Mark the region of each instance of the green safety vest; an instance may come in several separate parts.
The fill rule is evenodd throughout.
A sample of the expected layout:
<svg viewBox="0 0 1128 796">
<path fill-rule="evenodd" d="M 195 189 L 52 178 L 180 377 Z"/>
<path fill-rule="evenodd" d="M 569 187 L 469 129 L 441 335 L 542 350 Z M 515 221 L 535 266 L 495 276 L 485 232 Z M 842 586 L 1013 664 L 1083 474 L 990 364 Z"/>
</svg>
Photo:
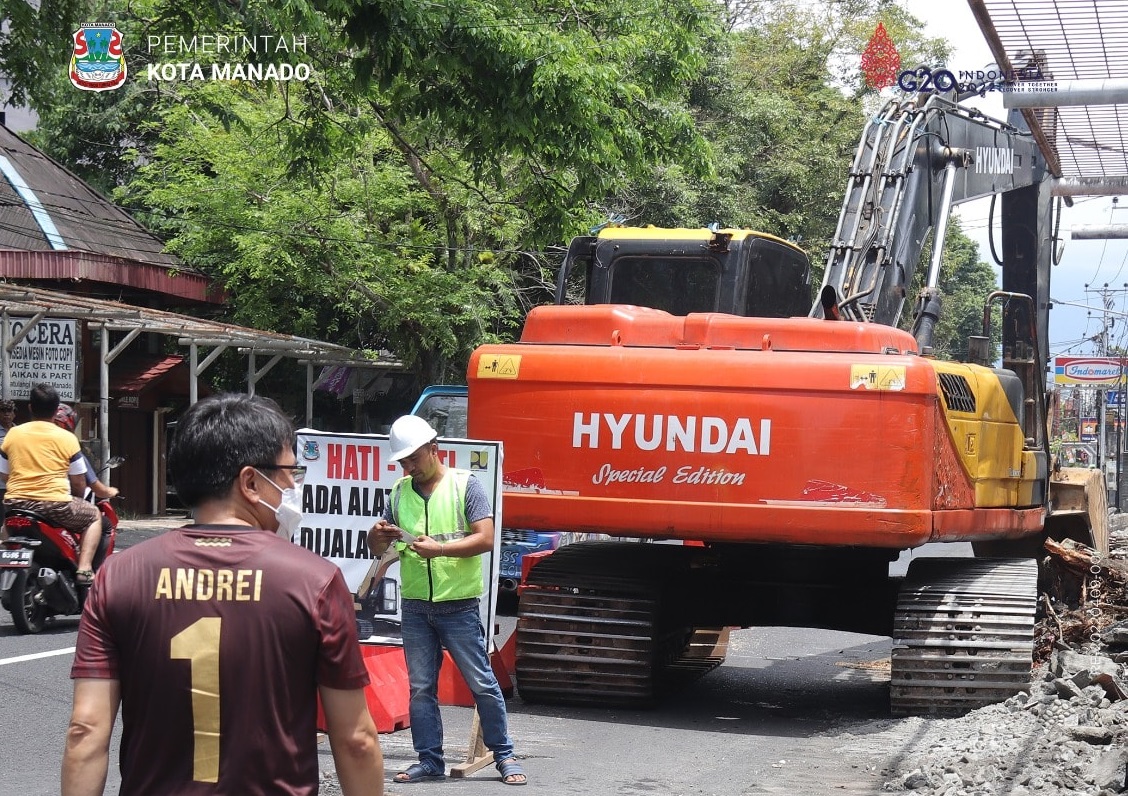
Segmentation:
<svg viewBox="0 0 1128 796">
<path fill-rule="evenodd" d="M 471 535 L 465 515 L 465 495 L 470 472 L 449 467 L 426 502 L 412 487 L 410 476 L 401 477 L 394 485 L 391 494 L 392 513 L 398 526 L 417 536 L 428 536 L 441 543 L 453 542 Z M 441 602 L 479 597 L 484 590 L 480 555 L 469 557 L 440 557 L 425 559 L 409 549 L 407 543 L 399 542 L 396 546 L 400 556 L 401 593 L 403 598 Z"/>
</svg>

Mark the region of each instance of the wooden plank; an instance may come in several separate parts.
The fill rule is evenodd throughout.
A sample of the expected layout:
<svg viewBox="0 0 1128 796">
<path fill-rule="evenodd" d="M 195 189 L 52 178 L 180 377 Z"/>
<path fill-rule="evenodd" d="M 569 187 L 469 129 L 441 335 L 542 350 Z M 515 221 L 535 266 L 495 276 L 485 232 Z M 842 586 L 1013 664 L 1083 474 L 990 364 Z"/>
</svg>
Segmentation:
<svg viewBox="0 0 1128 796">
<path fill-rule="evenodd" d="M 450 776 L 456 778 L 468 777 L 472 774 L 493 763 L 493 755 L 485 746 L 482 734 L 478 712 L 474 709 L 467 755 L 465 762 L 450 767 Z"/>
</svg>

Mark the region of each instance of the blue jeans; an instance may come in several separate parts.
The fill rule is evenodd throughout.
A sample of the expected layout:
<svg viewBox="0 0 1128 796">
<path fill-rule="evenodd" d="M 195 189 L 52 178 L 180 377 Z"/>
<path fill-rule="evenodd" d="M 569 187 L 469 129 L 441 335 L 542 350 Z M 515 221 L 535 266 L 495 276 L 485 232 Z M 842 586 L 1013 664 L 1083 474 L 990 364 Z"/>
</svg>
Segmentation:
<svg viewBox="0 0 1128 796">
<path fill-rule="evenodd" d="M 445 773 L 443 750 L 443 728 L 437 695 L 438 679 L 445 646 L 474 696 L 484 742 L 497 763 L 513 756 L 513 745 L 508 733 L 505 701 L 487 654 L 485 633 L 481 624 L 477 599 L 435 603 L 422 600 L 403 600 L 402 615 L 402 633 L 410 687 L 410 725 L 414 748 L 422 764 L 434 774 Z"/>
</svg>

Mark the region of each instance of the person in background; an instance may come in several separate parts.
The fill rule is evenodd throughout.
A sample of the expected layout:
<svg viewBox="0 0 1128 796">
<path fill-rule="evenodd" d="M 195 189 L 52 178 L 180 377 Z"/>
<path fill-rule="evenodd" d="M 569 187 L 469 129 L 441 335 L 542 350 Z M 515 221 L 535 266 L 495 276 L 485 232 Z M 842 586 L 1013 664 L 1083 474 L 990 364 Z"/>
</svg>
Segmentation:
<svg viewBox="0 0 1128 796">
<path fill-rule="evenodd" d="M 313 796 L 319 791 L 317 704 L 319 695 L 341 791 L 347 796 L 380 796 L 383 792 L 383 758 L 363 690 L 370 680 L 358 644 L 352 599 L 339 568 L 289 540 L 301 521 L 301 488 L 306 468 L 296 462 L 294 426 L 273 401 L 257 396 L 221 394 L 197 402 L 182 416 L 167 459 L 178 494 L 192 510 L 195 523 L 143 542 L 110 557 L 99 572 L 81 617 L 72 671 L 74 694 L 62 765 L 62 796 L 101 794 L 105 788 L 112 731 L 120 704 L 123 727 L 120 757 L 121 796 L 160 794 L 213 794 Z"/>
<path fill-rule="evenodd" d="M 75 582 L 86 587 L 93 581 L 93 562 L 101 537 L 101 514 L 97 507 L 79 497 L 85 490 L 85 466 L 77 438 L 52 423 L 59 404 L 58 392 L 49 384 L 43 383 L 32 387 L 29 398 L 31 421 L 9 429 L 0 448 L 0 481 L 4 482 L 6 490 L 4 501 L 5 509 L 18 508 L 33 511 L 80 538 Z"/>
<path fill-rule="evenodd" d="M 409 714 L 412 739 L 419 761 L 393 777 L 396 784 L 444 779 L 443 730 L 437 695 L 439 673 L 445 647 L 474 695 L 485 745 L 490 749 L 504 784 L 525 785 L 528 778 L 516 758 L 508 732 L 505 700 L 489 660 L 478 604 L 483 588 L 481 554 L 494 550 L 493 512 L 483 485 L 468 471 L 446 467 L 439 459 L 435 430 L 420 416 L 408 415 L 395 420 L 390 430 L 391 459 L 400 463 L 405 473 L 393 486 L 384 514 L 369 531 L 368 542 L 372 554 L 380 555 L 394 542 L 400 557 L 402 608 L 401 628 L 410 688 Z M 411 534 L 412 541 L 406 544 L 401 529 Z"/>
<path fill-rule="evenodd" d="M 9 431 L 15 424 L 15 404 L 13 400 L 0 400 L 0 446 Z M 3 507 L 3 501 L 6 489 L 0 483 L 0 523 L 2 523 L 4 518 Z M 6 533 L 0 527 L 0 538 L 6 538 Z"/>
<path fill-rule="evenodd" d="M 100 481 L 93 464 L 89 458 L 83 452 L 83 460 L 86 466 L 85 478 L 87 487 L 91 489 L 96 498 L 103 500 L 108 500 L 118 496 L 119 490 L 115 487 L 109 486 Z M 55 424 L 73 433 L 77 430 L 78 414 L 74 409 L 65 403 L 60 403 L 54 417 Z"/>
<path fill-rule="evenodd" d="M 0 443 L 1 445 L 8 432 L 15 424 L 15 402 L 11 400 L 0 400 Z"/>
</svg>

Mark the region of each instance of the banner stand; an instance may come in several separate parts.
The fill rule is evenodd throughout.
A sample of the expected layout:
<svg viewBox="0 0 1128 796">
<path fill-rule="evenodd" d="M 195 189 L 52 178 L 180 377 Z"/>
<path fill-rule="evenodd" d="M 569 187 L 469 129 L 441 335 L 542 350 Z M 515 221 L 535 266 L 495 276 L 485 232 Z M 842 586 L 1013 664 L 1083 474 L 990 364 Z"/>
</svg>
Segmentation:
<svg viewBox="0 0 1128 796">
<path fill-rule="evenodd" d="M 468 750 L 465 762 L 452 766 L 449 772 L 451 777 L 458 778 L 467 777 L 485 767 L 493 762 L 493 755 L 485 746 L 482 734 L 478 712 L 475 707 L 472 721 L 470 739 L 468 745 Z"/>
</svg>

